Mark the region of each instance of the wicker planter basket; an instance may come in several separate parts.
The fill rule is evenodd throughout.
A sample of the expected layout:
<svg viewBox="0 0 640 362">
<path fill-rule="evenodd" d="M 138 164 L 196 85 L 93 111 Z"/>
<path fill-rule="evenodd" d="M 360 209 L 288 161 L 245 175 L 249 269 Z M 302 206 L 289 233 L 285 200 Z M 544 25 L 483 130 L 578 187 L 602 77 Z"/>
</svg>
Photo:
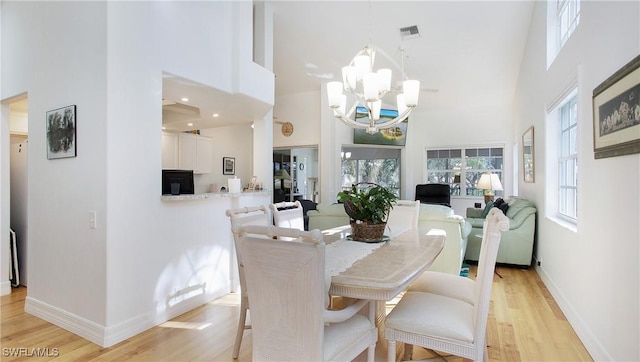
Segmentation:
<svg viewBox="0 0 640 362">
<path fill-rule="evenodd" d="M 352 231 L 352 239 L 357 241 L 372 242 L 377 242 L 383 240 L 384 232 L 386 227 L 386 223 L 375 224 L 365 223 L 357 223 L 352 220 L 350 223 Z"/>
</svg>

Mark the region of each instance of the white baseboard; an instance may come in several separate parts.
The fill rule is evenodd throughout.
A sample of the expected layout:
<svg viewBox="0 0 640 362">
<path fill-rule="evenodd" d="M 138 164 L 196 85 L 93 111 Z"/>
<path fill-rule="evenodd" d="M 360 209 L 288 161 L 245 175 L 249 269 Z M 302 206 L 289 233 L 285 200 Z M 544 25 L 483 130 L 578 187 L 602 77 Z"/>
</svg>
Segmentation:
<svg viewBox="0 0 640 362">
<path fill-rule="evenodd" d="M 33 315 L 71 332 L 85 339 L 102 347 L 107 348 L 178 316 L 224 295 L 228 293 L 228 287 L 220 290 L 214 291 L 210 294 L 196 296 L 175 306 L 162 315 L 158 315 L 156 311 L 145 313 L 112 326 L 106 327 L 61 309 L 42 302 L 28 296 L 25 301 L 25 311 Z"/>
<path fill-rule="evenodd" d="M 42 302 L 36 299 L 27 296 L 25 300 L 25 312 L 29 313 L 33 315 L 71 332 L 96 344 L 102 346 L 105 333 L 105 327 L 94 322 L 61 309 Z"/>
<path fill-rule="evenodd" d="M 0 295 L 4 296 L 5 295 L 11 294 L 12 290 L 11 283 L 10 281 L 5 281 L 0 283 Z"/>
<path fill-rule="evenodd" d="M 591 356 L 594 361 L 613 361 L 612 357 L 602 345 L 572 306 L 565 297 L 549 275 L 545 272 L 544 268 L 536 264 L 535 268 L 541 279 L 562 311 L 579 338 Z"/>
</svg>

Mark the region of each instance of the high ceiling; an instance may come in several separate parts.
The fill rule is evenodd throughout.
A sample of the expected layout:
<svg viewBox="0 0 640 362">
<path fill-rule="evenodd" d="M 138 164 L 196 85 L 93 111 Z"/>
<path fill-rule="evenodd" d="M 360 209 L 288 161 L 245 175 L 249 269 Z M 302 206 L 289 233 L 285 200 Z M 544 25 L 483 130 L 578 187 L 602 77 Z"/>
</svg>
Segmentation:
<svg viewBox="0 0 640 362">
<path fill-rule="evenodd" d="M 318 89 L 329 79 L 341 80 L 341 68 L 348 63 L 358 50 L 370 43 L 379 47 L 400 66 L 403 62 L 407 77 L 421 80 L 421 104 L 447 107 L 460 103 L 482 103 L 512 98 L 526 42 L 534 5 L 532 1 L 370 1 L 341 2 L 335 1 L 275 1 L 274 6 L 274 71 L 276 75 L 276 96 Z M 420 36 L 404 40 L 399 29 L 416 25 Z M 378 54 L 376 64 L 383 59 Z"/>
<path fill-rule="evenodd" d="M 376 45 L 398 65 L 403 65 L 407 76 L 421 81 L 420 105 L 433 109 L 454 107 L 462 102 L 467 106 L 510 101 L 513 95 L 535 4 L 530 1 L 271 1 L 274 17 L 274 64 L 276 101 L 280 96 L 302 92 L 324 90 L 321 85 L 330 80 L 340 80 L 341 67 L 348 63 L 358 50 L 368 44 Z M 188 105 L 197 109 L 172 104 L 164 110 L 164 121 L 173 130 L 187 130 L 186 123 L 196 111 L 200 118 L 195 128 L 205 128 L 241 122 L 249 122 L 257 113 L 264 114 L 264 109 L 238 96 L 234 96 L 166 73 L 164 80 L 164 97 L 169 99 L 168 103 L 180 103 L 179 96 L 184 88 L 197 89 L 199 94 Z M 407 40 L 402 38 L 400 29 L 416 25 L 420 35 Z M 376 59 L 376 69 L 383 65 L 384 57 L 379 54 Z M 211 114 L 220 112 L 220 117 L 214 118 Z M 393 67 L 395 78 L 399 71 Z"/>
<path fill-rule="evenodd" d="M 341 68 L 348 63 L 358 50 L 368 44 L 376 45 L 398 66 L 403 66 L 408 78 L 421 80 L 420 106 L 445 109 L 463 103 L 467 106 L 510 101 L 513 96 L 534 6 L 534 1 L 284 1 L 272 1 L 271 5 L 274 13 L 274 72 L 276 76 L 276 97 L 301 92 L 324 90 L 321 85 L 330 80 L 341 80 Z M 399 29 L 416 25 L 420 35 L 404 40 Z M 209 117 L 211 126 L 230 123 L 227 114 L 216 120 Z M 384 65 L 385 57 L 378 53 L 376 60 L 376 69 Z M 400 69 L 392 67 L 395 82 Z M 239 114 L 235 119 L 246 121 L 246 115 Z M 244 109 L 240 104 L 235 110 Z"/>
</svg>

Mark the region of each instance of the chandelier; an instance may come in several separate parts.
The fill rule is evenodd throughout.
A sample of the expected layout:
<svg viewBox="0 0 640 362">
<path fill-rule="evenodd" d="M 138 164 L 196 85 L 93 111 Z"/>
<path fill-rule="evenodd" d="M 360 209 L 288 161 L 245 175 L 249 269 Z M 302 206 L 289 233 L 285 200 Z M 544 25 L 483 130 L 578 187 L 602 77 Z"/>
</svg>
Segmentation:
<svg viewBox="0 0 640 362">
<path fill-rule="evenodd" d="M 342 68 L 343 82 L 327 82 L 327 88 L 328 102 L 333 111 L 334 116 L 345 124 L 354 128 L 365 129 L 368 134 L 376 134 L 379 130 L 393 127 L 407 118 L 413 109 L 417 106 L 420 83 L 418 80 L 406 80 L 406 75 L 401 67 L 403 92 L 397 95 L 396 99 L 397 103 L 398 116 L 392 119 L 384 118 L 380 120 L 380 111 L 382 107 L 382 99 L 391 89 L 392 70 L 388 69 L 373 70 L 375 59 L 376 51 L 386 57 L 391 63 L 395 64 L 385 53 L 371 45 L 367 45 L 357 53 L 348 65 Z M 361 123 L 351 118 L 358 105 L 365 108 L 368 114 L 369 123 Z M 347 94 L 356 100 L 347 113 L 346 112 Z"/>
</svg>

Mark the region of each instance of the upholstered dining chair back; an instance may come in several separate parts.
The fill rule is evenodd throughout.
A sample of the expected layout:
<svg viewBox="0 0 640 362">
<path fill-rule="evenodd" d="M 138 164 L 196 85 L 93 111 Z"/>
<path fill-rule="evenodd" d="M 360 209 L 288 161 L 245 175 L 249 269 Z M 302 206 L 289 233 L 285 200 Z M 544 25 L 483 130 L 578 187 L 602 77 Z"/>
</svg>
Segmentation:
<svg viewBox="0 0 640 362">
<path fill-rule="evenodd" d="M 266 227 L 249 225 L 239 227 L 234 230 L 239 236 L 238 243 L 245 265 L 247 287 L 252 299 L 252 360 L 297 361 L 352 360 L 367 348 L 369 360 L 373 361 L 377 332 L 373 318 L 368 318 L 354 311 L 348 315 L 330 317 L 332 311 L 326 310 L 326 296 L 331 281 L 325 277 L 325 246 L 322 233 L 318 230 L 308 231 L 270 226 Z M 369 301 L 357 301 L 359 309 Z"/>
<path fill-rule="evenodd" d="M 275 226 L 287 228 L 292 228 L 300 230 L 304 230 L 304 209 L 299 201 L 290 202 L 286 201 L 281 203 L 270 204 L 269 206 L 273 214 Z"/>
<path fill-rule="evenodd" d="M 420 184 L 416 185 L 415 196 L 415 200 L 417 200 L 421 203 L 445 205 L 450 207 L 450 185 L 446 184 L 432 183 L 426 184 Z"/>
<path fill-rule="evenodd" d="M 241 255 L 238 249 L 237 241 L 238 239 L 237 234 L 234 233 L 234 241 L 238 274 L 241 292 L 241 307 L 239 320 L 234 347 L 232 354 L 233 359 L 238 358 L 244 330 L 252 328 L 246 322 L 246 318 L 249 307 L 249 300 L 246 285 L 244 266 Z M 247 225 L 255 225 L 268 226 L 271 222 L 269 214 L 265 206 L 259 206 L 255 207 L 247 207 L 235 209 L 230 209 L 226 211 L 226 215 L 230 218 L 231 228 Z"/>
<path fill-rule="evenodd" d="M 418 227 L 418 221 L 420 206 L 420 202 L 411 200 L 397 200 L 392 209 L 390 210 L 387 222 L 387 226 L 391 234 L 395 234 L 400 233 L 409 229 L 414 229 Z"/>
<path fill-rule="evenodd" d="M 485 221 L 483 232 L 483 246 L 478 268 L 475 286 L 475 301 L 471 303 L 451 296 L 415 291 L 407 291 L 385 320 L 385 337 L 388 343 L 388 361 L 396 361 L 395 348 L 396 340 L 451 354 L 476 361 L 488 360 L 486 337 L 486 329 L 496 260 L 502 232 L 509 229 L 509 219 L 499 210 L 492 210 Z M 404 358 L 411 359 L 406 354 Z"/>
</svg>

